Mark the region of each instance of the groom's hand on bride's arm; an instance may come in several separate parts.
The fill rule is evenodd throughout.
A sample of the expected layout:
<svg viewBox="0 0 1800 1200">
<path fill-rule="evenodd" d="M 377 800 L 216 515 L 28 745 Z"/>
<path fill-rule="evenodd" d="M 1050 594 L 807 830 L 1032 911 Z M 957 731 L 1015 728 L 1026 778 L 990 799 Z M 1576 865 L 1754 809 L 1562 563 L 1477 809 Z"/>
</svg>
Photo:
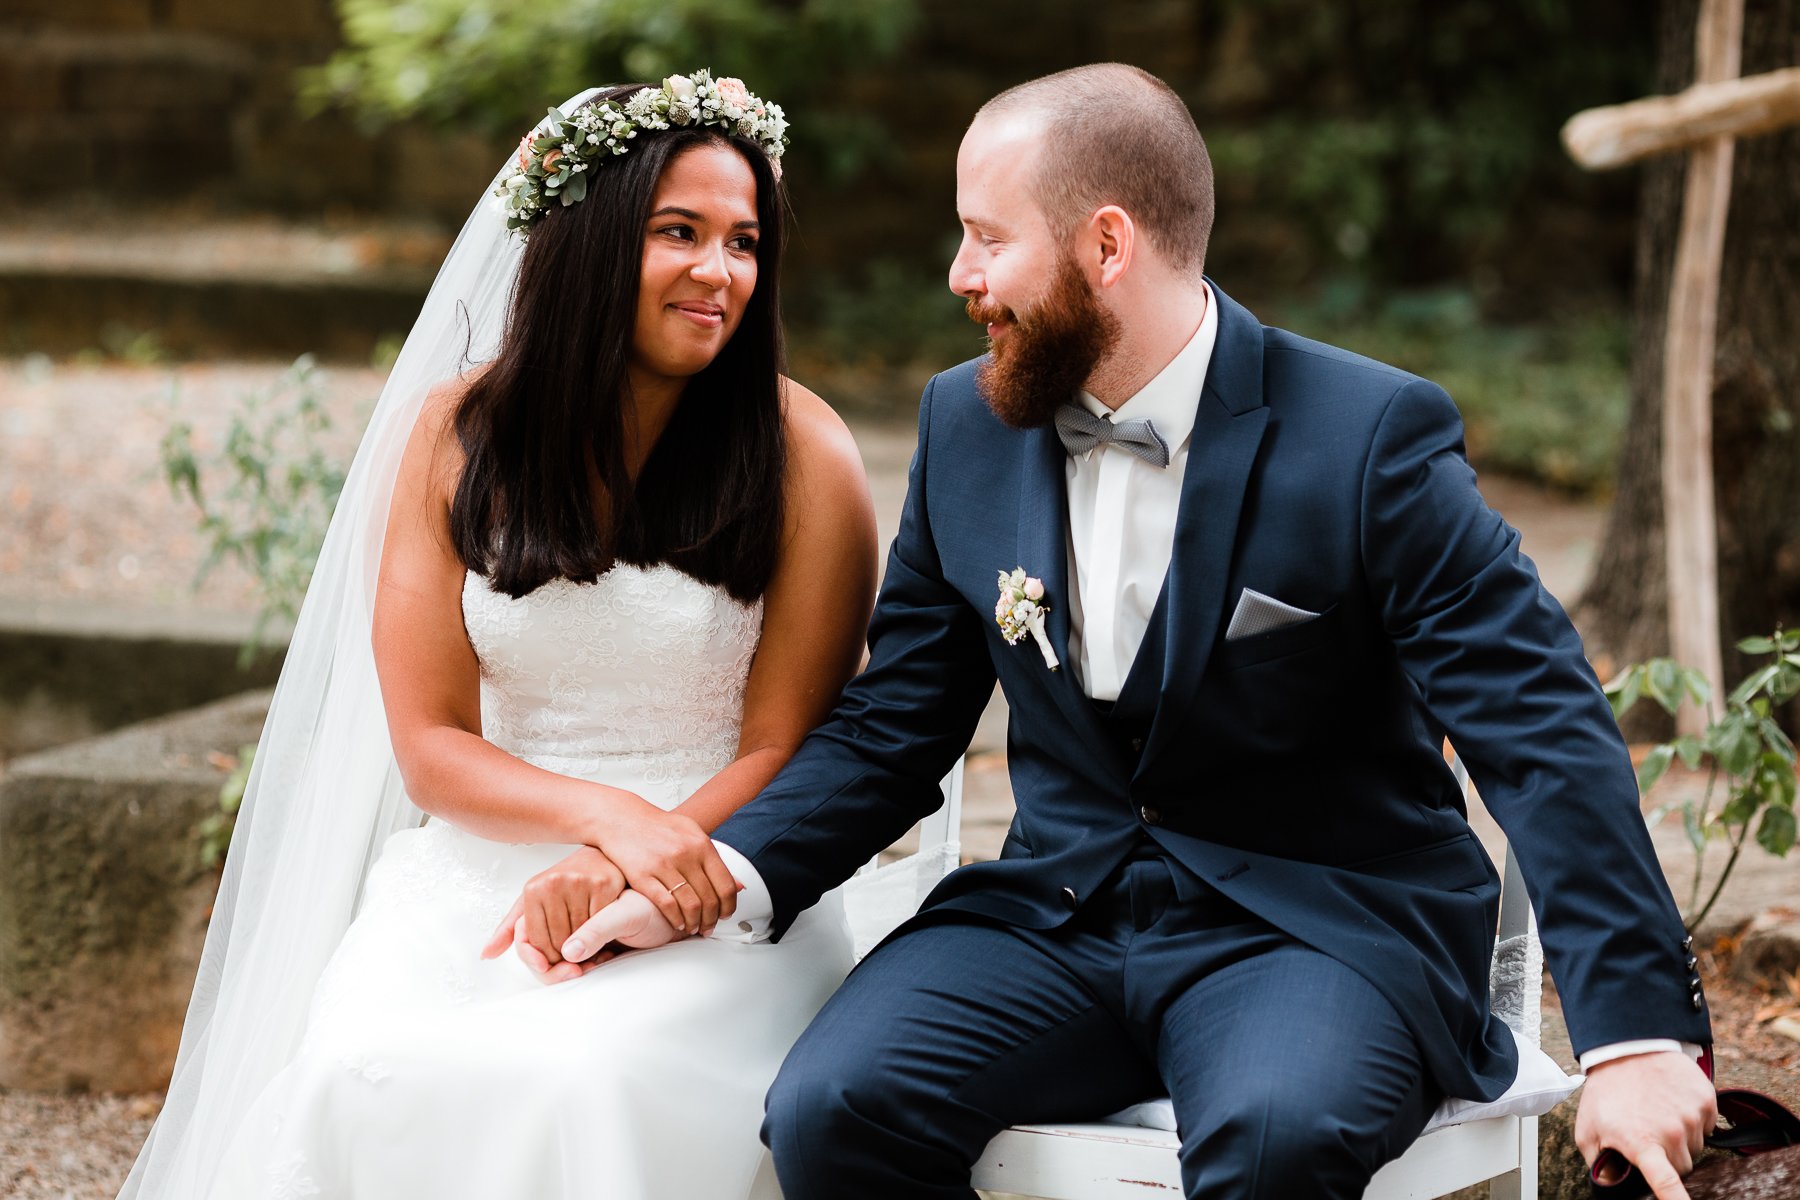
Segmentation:
<svg viewBox="0 0 1800 1200">
<path fill-rule="evenodd" d="M 586 845 L 531 878 L 482 951 L 482 958 L 492 959 L 512 946 L 539 975 L 563 962 L 561 947 L 575 928 L 616 899 L 626 889 L 625 875 L 601 852 Z"/>
</svg>

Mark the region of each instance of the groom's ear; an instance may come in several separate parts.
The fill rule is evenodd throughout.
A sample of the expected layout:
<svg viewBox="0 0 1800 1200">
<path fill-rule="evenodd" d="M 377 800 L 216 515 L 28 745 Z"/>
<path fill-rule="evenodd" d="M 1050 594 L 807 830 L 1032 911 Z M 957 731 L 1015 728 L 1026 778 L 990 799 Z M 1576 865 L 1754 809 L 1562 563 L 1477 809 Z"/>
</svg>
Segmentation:
<svg viewBox="0 0 1800 1200">
<path fill-rule="evenodd" d="M 1089 220 L 1083 234 L 1089 264 L 1097 266 L 1099 271 L 1098 286 L 1104 288 L 1114 286 L 1128 271 L 1137 248 L 1135 223 L 1125 210 L 1115 205 L 1106 205 L 1097 210 Z"/>
</svg>

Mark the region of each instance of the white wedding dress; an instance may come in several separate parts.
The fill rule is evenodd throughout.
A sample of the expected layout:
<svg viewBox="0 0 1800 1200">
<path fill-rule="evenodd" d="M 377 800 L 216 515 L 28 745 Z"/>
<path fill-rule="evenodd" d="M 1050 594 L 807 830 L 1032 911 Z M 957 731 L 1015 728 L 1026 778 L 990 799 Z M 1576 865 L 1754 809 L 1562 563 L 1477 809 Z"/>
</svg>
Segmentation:
<svg viewBox="0 0 1800 1200">
<path fill-rule="evenodd" d="M 758 1136 L 764 1094 L 788 1048 L 850 968 L 850 943 L 835 893 L 801 916 L 778 944 L 696 939 L 622 957 L 572 982 L 543 987 L 513 953 L 485 962 L 478 953 L 527 880 L 573 847 L 496 844 L 434 818 L 391 837 L 369 873 L 358 914 L 318 984 L 300 1052 L 251 1106 L 220 1165 L 214 1200 L 455 1200 L 729 1200 L 780 1196 Z M 746 680 L 761 628 L 761 610 L 669 567 L 618 567 L 591 585 L 556 580 L 518 601 L 496 593 L 471 573 L 462 594 L 466 629 L 481 664 L 483 735 L 502 748 L 543 768 L 624 788 L 670 809 L 734 759 Z"/>
</svg>

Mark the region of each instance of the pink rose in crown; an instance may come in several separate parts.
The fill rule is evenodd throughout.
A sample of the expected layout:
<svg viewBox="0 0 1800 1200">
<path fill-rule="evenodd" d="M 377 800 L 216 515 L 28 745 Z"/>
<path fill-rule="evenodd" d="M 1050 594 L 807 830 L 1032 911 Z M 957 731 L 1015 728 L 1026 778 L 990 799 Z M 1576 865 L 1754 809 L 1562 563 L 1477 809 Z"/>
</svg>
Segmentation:
<svg viewBox="0 0 1800 1200">
<path fill-rule="evenodd" d="M 546 153 L 542 161 L 543 168 L 546 175 L 554 175 L 558 169 L 555 164 L 564 157 L 564 153 L 559 149 L 554 149 Z"/>
<path fill-rule="evenodd" d="M 521 171 L 528 170 L 532 156 L 531 145 L 533 134 L 528 132 L 521 137 L 516 162 L 517 167 Z"/>
<path fill-rule="evenodd" d="M 716 88 L 728 116 L 736 117 L 743 114 L 751 104 L 751 97 L 746 86 L 741 80 L 734 77 L 729 77 L 716 81 Z"/>
</svg>

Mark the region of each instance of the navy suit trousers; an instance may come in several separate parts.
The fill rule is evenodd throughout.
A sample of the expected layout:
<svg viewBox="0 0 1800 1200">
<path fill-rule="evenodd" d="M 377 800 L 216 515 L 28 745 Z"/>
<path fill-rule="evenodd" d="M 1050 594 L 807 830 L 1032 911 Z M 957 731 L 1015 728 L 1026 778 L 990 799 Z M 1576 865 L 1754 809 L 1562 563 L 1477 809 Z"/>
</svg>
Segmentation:
<svg viewBox="0 0 1800 1200">
<path fill-rule="evenodd" d="M 839 1200 L 847 1196 L 973 1200 L 969 1170 L 993 1135 L 1011 1124 L 1092 1119 L 1160 1094 L 1173 1097 L 1180 1132 L 1183 1185 L 1189 1197 L 1358 1197 L 1375 1171 L 1414 1141 L 1440 1098 L 1424 1071 L 1417 1043 L 1389 1002 L 1356 971 L 1290 938 L 1214 891 L 1148 841 L 1058 929 L 1031 931 L 965 912 L 930 913 L 878 949 L 858 967 L 795 1046 L 769 1094 L 764 1130 L 787 1200 Z"/>
</svg>

